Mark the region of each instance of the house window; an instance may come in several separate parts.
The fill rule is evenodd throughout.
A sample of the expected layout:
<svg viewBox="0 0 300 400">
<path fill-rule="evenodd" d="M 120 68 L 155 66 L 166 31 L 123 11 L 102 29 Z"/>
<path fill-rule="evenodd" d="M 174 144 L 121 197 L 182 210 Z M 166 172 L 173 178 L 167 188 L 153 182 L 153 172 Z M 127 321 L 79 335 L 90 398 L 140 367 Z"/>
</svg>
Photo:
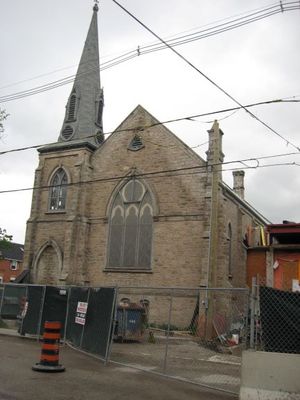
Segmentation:
<svg viewBox="0 0 300 400">
<path fill-rule="evenodd" d="M 108 251 L 108 268 L 112 269 L 137 270 L 150 269 L 151 265 L 151 257 L 153 229 L 152 225 L 153 221 L 153 208 L 151 195 L 148 190 L 141 181 L 133 178 L 122 187 L 117 194 L 114 199 L 111 209 L 109 223 L 110 221 Z"/>
<path fill-rule="evenodd" d="M 12 271 L 13 270 L 17 270 L 18 268 L 18 264 L 17 260 L 12 260 L 11 263 L 10 267 Z"/>
<path fill-rule="evenodd" d="M 0 276 L 0 284 L 3 283 L 3 278 L 4 277 Z"/>
<path fill-rule="evenodd" d="M 53 177 L 50 184 L 50 194 L 49 209 L 52 211 L 64 210 L 66 206 L 66 202 L 67 188 L 68 181 L 66 173 L 63 168 L 59 168 Z"/>
</svg>

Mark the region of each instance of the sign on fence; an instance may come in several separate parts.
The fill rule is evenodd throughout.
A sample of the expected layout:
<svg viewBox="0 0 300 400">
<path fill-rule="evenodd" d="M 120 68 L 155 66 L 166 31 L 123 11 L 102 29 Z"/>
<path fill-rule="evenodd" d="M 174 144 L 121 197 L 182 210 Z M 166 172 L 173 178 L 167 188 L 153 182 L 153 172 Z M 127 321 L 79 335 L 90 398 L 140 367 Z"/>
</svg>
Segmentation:
<svg viewBox="0 0 300 400">
<path fill-rule="evenodd" d="M 23 319 L 26 315 L 28 308 L 28 301 L 25 301 L 22 312 L 21 311 L 21 316 Z"/>
<path fill-rule="evenodd" d="M 86 302 L 78 302 L 77 305 L 75 320 L 75 323 L 82 325 L 85 325 L 86 316 L 88 305 L 88 303 Z"/>
</svg>

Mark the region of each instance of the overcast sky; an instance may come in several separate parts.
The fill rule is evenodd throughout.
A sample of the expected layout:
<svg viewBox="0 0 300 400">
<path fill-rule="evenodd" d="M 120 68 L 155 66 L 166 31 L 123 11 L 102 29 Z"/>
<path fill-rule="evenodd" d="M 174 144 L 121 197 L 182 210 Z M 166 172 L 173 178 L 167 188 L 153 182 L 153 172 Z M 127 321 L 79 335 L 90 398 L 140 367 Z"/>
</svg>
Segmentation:
<svg viewBox="0 0 300 400">
<path fill-rule="evenodd" d="M 236 29 L 180 46 L 175 48 L 200 70 L 243 104 L 293 97 L 300 101 L 300 9 L 277 14 Z M 92 14 L 93 0 L 53 0 L 49 1 L 27 0 L 1 1 L 0 48 L 0 96 L 5 96 L 75 74 Z M 105 94 L 104 132 L 114 130 L 139 103 L 161 121 L 233 107 L 237 105 L 177 56 L 167 49 L 137 57 L 101 72 L 101 82 Z M 197 0 L 118 0 L 131 12 L 164 39 L 194 32 L 217 25 L 279 3 L 271 0 L 215 0 L 208 2 Z M 215 116 L 201 117 L 194 121 L 177 122 L 166 126 L 191 147 L 208 141 L 207 130 L 211 127 L 213 118 L 217 118 L 224 133 L 223 146 L 226 161 L 236 160 L 298 151 L 294 147 L 281 139 L 242 110 L 233 114 L 229 112 Z M 0 149 L 4 150 L 56 141 L 62 125 L 65 107 L 71 88 L 70 84 L 40 94 L 0 104 L 10 115 L 5 124 L 5 132 L 0 143 Z M 285 219 L 300 222 L 300 166 L 287 166 L 261 167 L 266 164 L 293 162 L 300 163 L 300 153 L 293 156 L 261 160 L 259 168 L 245 170 L 245 199 L 274 224 Z M 129 51 L 158 41 L 153 36 L 110 0 L 101 0 L 98 16 L 101 61 L 106 62 Z M 31 187 L 38 162 L 37 149 L 0 155 L 0 190 Z M 13 235 L 14 241 L 22 243 L 25 237 L 26 222 L 30 213 L 32 191 L 0 194 L 0 226 Z M 282 103 L 251 108 L 258 117 L 296 146 L 300 146 L 299 124 L 300 116 L 300 103 Z M 224 181 L 232 187 L 232 171 L 223 172 Z M 204 158 L 207 144 L 194 149 Z M 225 168 L 244 167 L 240 164 L 229 164 Z M 258 166 L 256 161 L 245 163 L 249 166 Z"/>
</svg>

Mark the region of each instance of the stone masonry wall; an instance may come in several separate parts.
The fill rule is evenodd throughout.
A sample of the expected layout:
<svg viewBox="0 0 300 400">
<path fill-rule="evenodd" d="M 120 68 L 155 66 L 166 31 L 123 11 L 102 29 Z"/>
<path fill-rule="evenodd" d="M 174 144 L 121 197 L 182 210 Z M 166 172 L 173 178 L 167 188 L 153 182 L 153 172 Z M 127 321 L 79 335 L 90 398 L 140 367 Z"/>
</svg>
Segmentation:
<svg viewBox="0 0 300 400">
<path fill-rule="evenodd" d="M 57 282 L 63 284 L 99 286 L 112 285 L 127 286 L 168 287 L 198 287 L 207 282 L 211 184 L 210 174 L 207 170 L 206 163 L 165 127 L 158 124 L 156 120 L 139 105 L 94 154 L 85 148 L 44 153 L 40 154 L 40 164 L 36 172 L 35 185 L 39 187 L 47 187 L 53 173 L 58 167 L 65 167 L 72 185 L 68 187 L 66 211 L 62 212 L 48 212 L 49 189 L 35 189 L 33 196 L 31 216 L 28 222 L 25 249 L 25 259 L 28 266 L 38 265 L 37 254 L 45 243 L 54 241 L 57 247 L 56 253 L 61 254 L 62 263 Z M 144 272 L 116 271 L 107 270 L 107 254 L 110 210 L 114 196 L 130 175 L 141 179 L 151 192 L 154 204 L 152 255 L 151 269 Z M 242 245 L 243 233 L 254 217 L 223 191 L 220 186 L 219 194 L 217 264 L 217 282 L 219 287 L 244 286 L 246 269 L 246 252 Z M 228 277 L 228 222 L 232 224 L 232 279 Z M 128 150 L 129 143 L 137 133 L 145 147 L 137 151 Z M 180 302 L 175 308 L 179 316 L 185 312 L 187 302 Z M 46 277 L 48 268 L 45 264 L 47 253 L 40 264 L 42 270 L 39 276 Z M 189 303 L 189 320 L 194 307 L 194 300 Z M 51 280 L 53 284 L 53 274 L 49 274 Z M 184 325 L 189 321 L 180 321 Z M 158 317 L 152 313 L 153 318 Z"/>
</svg>

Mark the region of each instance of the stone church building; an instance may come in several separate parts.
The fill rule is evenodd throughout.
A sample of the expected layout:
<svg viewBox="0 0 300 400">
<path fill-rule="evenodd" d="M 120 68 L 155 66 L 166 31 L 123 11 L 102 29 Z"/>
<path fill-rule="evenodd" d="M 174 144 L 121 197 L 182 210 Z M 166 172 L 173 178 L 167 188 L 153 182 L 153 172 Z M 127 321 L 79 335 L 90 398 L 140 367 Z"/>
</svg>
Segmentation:
<svg viewBox="0 0 300 400">
<path fill-rule="evenodd" d="M 56 143 L 39 148 L 39 163 L 35 175 L 31 212 L 27 225 L 24 261 L 24 266 L 30 270 L 30 283 L 61 285 L 69 284 L 95 286 L 117 285 L 122 286 L 174 287 L 238 287 L 246 285 L 246 255 L 245 236 L 249 229 L 265 225 L 268 221 L 244 200 L 244 171 L 234 171 L 234 189 L 229 188 L 222 180 L 222 164 L 224 157 L 222 150 L 223 133 L 216 120 L 209 132 L 209 143 L 205 161 L 139 104 L 109 137 L 104 137 L 102 119 L 104 100 L 100 82 L 97 16 L 98 8 L 95 4 L 91 22 L 74 83 L 66 107 L 65 117 Z"/>
</svg>

